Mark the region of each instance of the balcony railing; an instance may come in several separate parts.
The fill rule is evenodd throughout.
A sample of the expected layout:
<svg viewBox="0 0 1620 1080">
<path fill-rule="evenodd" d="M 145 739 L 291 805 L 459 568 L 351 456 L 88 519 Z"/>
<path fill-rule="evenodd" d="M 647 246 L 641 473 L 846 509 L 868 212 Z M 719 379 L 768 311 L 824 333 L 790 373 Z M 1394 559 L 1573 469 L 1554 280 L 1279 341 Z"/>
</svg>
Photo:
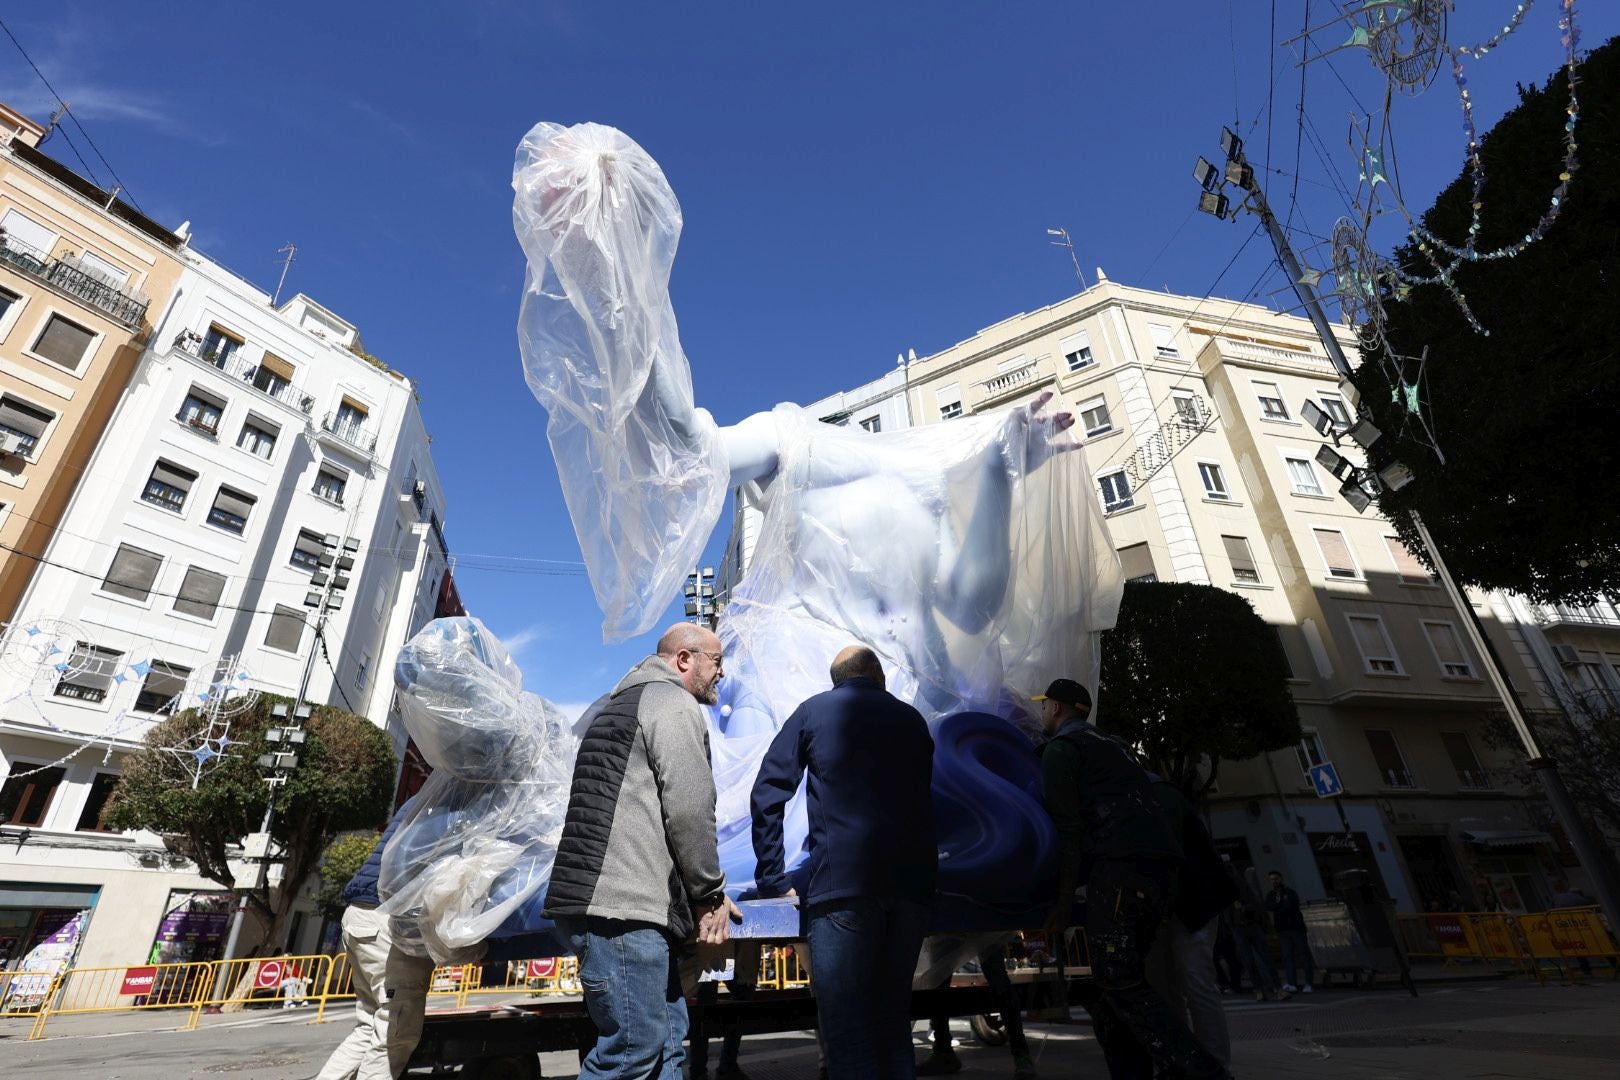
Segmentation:
<svg viewBox="0 0 1620 1080">
<path fill-rule="evenodd" d="M 1005 398 L 1027 393 L 1051 379 L 1050 375 L 1043 377 L 1040 372 L 1041 360 L 1035 360 L 1017 368 L 1004 372 L 976 384 L 979 394 L 976 406 L 983 407 Z"/>
<path fill-rule="evenodd" d="M 227 354 L 205 350 L 203 338 L 191 331 L 184 331 L 173 341 L 173 349 L 240 379 L 256 391 L 282 404 L 306 414 L 312 413 L 314 398 L 295 384 L 263 371 L 260 366 L 250 363 L 233 351 Z"/>
<path fill-rule="evenodd" d="M 328 414 L 322 423 L 322 431 L 368 455 L 374 452 L 377 442 L 377 436 L 368 431 L 365 424 L 344 419 L 335 414 Z"/>
<path fill-rule="evenodd" d="M 107 282 L 77 264 L 70 258 L 55 258 L 0 231 L 0 260 L 22 273 L 37 279 L 58 291 L 76 299 L 132 330 L 140 326 L 150 304 L 150 299 L 140 292 Z"/>
<path fill-rule="evenodd" d="M 1582 606 L 1559 604 L 1537 605 L 1534 611 L 1535 619 L 1544 626 L 1562 624 L 1592 626 L 1620 627 L 1620 613 L 1612 603 L 1601 600 L 1591 605 Z"/>
</svg>

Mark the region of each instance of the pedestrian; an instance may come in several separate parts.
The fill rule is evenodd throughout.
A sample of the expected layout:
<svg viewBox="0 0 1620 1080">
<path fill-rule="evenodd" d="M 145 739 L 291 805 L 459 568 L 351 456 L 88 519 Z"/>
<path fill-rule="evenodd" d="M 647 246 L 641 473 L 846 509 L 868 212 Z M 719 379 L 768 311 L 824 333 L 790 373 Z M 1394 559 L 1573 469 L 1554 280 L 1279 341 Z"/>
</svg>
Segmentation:
<svg viewBox="0 0 1620 1080">
<path fill-rule="evenodd" d="M 832 689 L 803 701 L 777 732 L 761 764 L 751 795 L 757 886 L 764 897 L 795 894 L 785 864 L 783 825 L 785 810 L 807 772 L 808 878 L 800 916 L 807 934 L 820 1029 L 830 1080 L 908 1080 L 915 1075 L 910 1018 L 911 984 L 934 895 L 937 857 L 931 790 L 934 742 L 919 711 L 888 693 L 883 668 L 875 652 L 862 644 L 841 649 L 831 666 Z"/>
<path fill-rule="evenodd" d="M 340 895 L 347 907 L 340 923 L 355 997 L 356 1026 L 328 1058 L 315 1080 L 392 1080 L 402 1075 L 421 1036 L 427 996 L 434 965 L 432 959 L 408 954 L 394 945 L 390 919 L 379 911 L 378 877 L 385 848 L 401 822 L 407 819 L 416 807 L 413 799 L 399 809 L 364 863 Z"/>
<path fill-rule="evenodd" d="M 995 997 L 1002 1025 L 1014 1063 L 1014 1080 L 1036 1080 L 1037 1074 L 1022 1023 L 1022 1004 L 1006 970 L 1006 942 L 998 941 L 978 952 L 976 958 L 980 973 Z M 941 1012 L 931 1018 L 931 1047 L 929 1055 L 916 1067 L 917 1076 L 949 1075 L 962 1071 L 963 1063 L 953 1048 L 949 1012 Z M 960 949 L 961 939 L 930 938 L 930 948 Z M 949 987 L 952 973 L 948 972 L 942 985 Z"/>
<path fill-rule="evenodd" d="M 1238 894 L 1231 907 L 1231 925 L 1239 959 L 1253 984 L 1255 1001 L 1284 1000 L 1288 994 L 1280 988 L 1270 959 L 1267 932 L 1268 920 L 1258 882 L 1258 875 L 1253 867 L 1246 867 L 1238 885 Z"/>
<path fill-rule="evenodd" d="M 1265 898 L 1265 907 L 1272 920 L 1282 953 L 1285 978 L 1282 989 L 1287 992 L 1303 991 L 1308 994 L 1313 992 L 1315 965 L 1309 943 L 1298 892 L 1285 884 L 1281 872 L 1274 870 L 1268 874 L 1270 889 Z M 1295 978 L 1302 961 L 1305 977 L 1302 983 Z"/>
<path fill-rule="evenodd" d="M 1185 858 L 1169 920 L 1150 951 L 1149 979 L 1167 1000 L 1175 1016 L 1187 1022 L 1197 1043 L 1229 1069 L 1231 1057 L 1229 1031 L 1217 984 L 1214 953 L 1219 917 L 1238 892 L 1206 826 L 1189 799 L 1173 784 L 1158 778 L 1153 788 L 1169 821 L 1180 824 L 1179 837 Z"/>
<path fill-rule="evenodd" d="M 709 1080 L 708 1061 L 710 1025 L 706 1024 L 707 1009 L 717 1003 L 721 980 L 698 981 L 693 997 L 697 1010 L 689 1035 L 688 1080 Z M 753 941 L 743 941 L 731 959 L 731 977 L 724 981 L 728 994 L 735 1001 L 748 1001 L 754 997 L 759 977 L 760 949 Z M 733 1027 L 724 1032 L 717 1068 L 712 1076 L 729 1080 L 750 1080 L 738 1063 L 742 1037 L 740 1031 Z M 696 959 L 694 981 L 715 957 L 700 955 L 713 951 L 704 949 Z"/>
<path fill-rule="evenodd" d="M 595 703 L 576 758 L 566 817 L 544 907 L 577 957 L 586 1009 L 599 1034 L 580 1066 L 580 1079 L 679 1080 L 684 1062 L 687 1012 L 679 974 L 678 949 L 695 931 L 700 942 L 719 945 L 728 941 L 731 921 L 742 917 L 725 892 L 715 832 L 715 791 L 709 758 L 706 722 L 699 703 L 714 704 L 723 670 L 722 646 L 711 630 L 680 622 L 661 635 L 656 652 L 633 667 L 606 698 Z"/>
<path fill-rule="evenodd" d="M 1093 706 L 1089 690 L 1071 679 L 1056 679 L 1041 696 L 1043 725 L 1050 737 L 1042 750 L 1043 793 L 1059 835 L 1059 894 L 1045 929 L 1055 943 L 1069 923 L 1074 893 L 1082 883 L 1086 886 L 1085 926 L 1093 976 L 1101 998 L 1092 1012 L 1097 1034 L 1114 1080 L 1149 1078 L 1159 1069 L 1176 1076 L 1224 1078 L 1230 1075 L 1225 1066 L 1196 1042 L 1187 1026 L 1146 979 L 1146 957 L 1169 912 L 1182 861 L 1181 843 L 1153 793 L 1151 777 L 1119 742 L 1097 731 L 1087 720 Z"/>
</svg>

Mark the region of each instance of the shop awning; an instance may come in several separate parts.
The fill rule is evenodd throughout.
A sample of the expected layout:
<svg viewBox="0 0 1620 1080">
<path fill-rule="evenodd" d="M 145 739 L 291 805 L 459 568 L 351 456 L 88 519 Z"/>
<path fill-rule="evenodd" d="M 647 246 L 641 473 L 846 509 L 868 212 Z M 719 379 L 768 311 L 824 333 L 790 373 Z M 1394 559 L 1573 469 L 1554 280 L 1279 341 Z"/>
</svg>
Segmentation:
<svg viewBox="0 0 1620 1080">
<path fill-rule="evenodd" d="M 1486 848 L 1504 848 L 1552 844 L 1554 839 L 1548 834 L 1537 831 L 1464 831 L 1459 834 L 1464 841 Z"/>
</svg>

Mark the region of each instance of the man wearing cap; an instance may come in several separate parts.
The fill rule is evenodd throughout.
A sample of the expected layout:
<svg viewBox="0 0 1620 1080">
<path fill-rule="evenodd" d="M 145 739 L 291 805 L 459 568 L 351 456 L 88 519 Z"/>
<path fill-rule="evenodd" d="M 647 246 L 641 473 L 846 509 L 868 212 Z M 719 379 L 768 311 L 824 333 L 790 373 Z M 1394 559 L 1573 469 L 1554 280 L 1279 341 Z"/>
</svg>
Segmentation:
<svg viewBox="0 0 1620 1080">
<path fill-rule="evenodd" d="M 1046 928 L 1055 941 L 1068 924 L 1076 887 L 1086 887 L 1085 927 L 1093 975 L 1102 997 L 1093 1013 L 1095 1028 L 1113 1079 L 1150 1080 L 1158 1069 L 1174 1076 L 1228 1078 L 1227 1068 L 1197 1044 L 1184 1022 L 1146 981 L 1146 955 L 1170 908 L 1182 857 L 1178 835 L 1157 803 L 1150 776 L 1123 744 L 1097 731 L 1088 721 L 1093 701 L 1087 688 L 1070 679 L 1057 679 L 1035 700 L 1041 704 L 1043 727 L 1050 737 L 1042 749 L 1043 793 L 1059 834 L 1059 894 Z"/>
</svg>

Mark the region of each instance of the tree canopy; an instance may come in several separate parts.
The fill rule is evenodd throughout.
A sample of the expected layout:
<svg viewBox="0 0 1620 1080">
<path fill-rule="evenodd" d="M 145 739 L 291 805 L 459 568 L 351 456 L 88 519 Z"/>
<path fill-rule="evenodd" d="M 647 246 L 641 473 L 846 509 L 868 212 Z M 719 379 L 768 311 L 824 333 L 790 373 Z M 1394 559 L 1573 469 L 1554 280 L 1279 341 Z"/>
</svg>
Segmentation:
<svg viewBox="0 0 1620 1080">
<path fill-rule="evenodd" d="M 270 790 L 256 759 L 269 750 L 264 731 L 280 722 L 271 716 L 271 706 L 288 700 L 267 695 L 232 720 L 228 752 L 193 789 L 191 775 L 170 747 L 187 744 L 207 723 L 194 709 L 164 719 L 147 734 L 144 748 L 130 756 L 105 816 L 107 824 L 120 829 L 144 829 L 160 834 L 168 848 L 194 861 L 203 875 L 231 889 L 255 884 L 237 882 L 230 865 L 231 848 L 260 827 Z M 381 827 L 388 813 L 396 765 L 389 738 L 368 720 L 338 709 L 317 705 L 309 719 L 299 767 L 279 790 L 272 838 L 283 850 L 283 879 L 275 898 L 251 893 L 252 904 L 269 925 L 267 940 L 273 943 L 297 893 L 315 867 L 326 844 L 340 832 Z"/>
<path fill-rule="evenodd" d="M 1620 580 L 1620 440 L 1613 435 L 1620 410 L 1620 370 L 1614 321 L 1620 313 L 1620 45 L 1612 41 L 1591 53 L 1578 70 L 1577 166 L 1559 217 L 1544 237 L 1512 258 L 1462 264 L 1454 279 L 1488 336 L 1474 331 L 1445 287 L 1425 284 L 1386 301 L 1389 341 L 1398 355 L 1416 358 L 1429 349 L 1420 381 L 1415 363 L 1405 363 L 1421 411 L 1446 459 L 1442 465 L 1410 409 L 1408 392 L 1369 351 L 1354 380 L 1384 435 L 1370 453 L 1375 468 L 1399 459 L 1416 475 L 1405 488 L 1380 494 L 1379 505 L 1413 551 L 1423 551 L 1404 509 L 1417 509 L 1439 543 L 1454 574 L 1467 585 L 1516 591 L 1542 602 L 1588 602 Z M 1520 241 L 1540 222 L 1563 169 L 1568 85 L 1562 69 L 1541 89 L 1521 87 L 1521 102 L 1481 140 L 1485 176 L 1478 250 L 1487 251 Z M 1421 220 L 1435 234 L 1459 245 L 1468 235 L 1473 203 L 1473 177 L 1466 172 L 1442 192 Z M 1422 253 L 1411 244 L 1395 253 L 1395 262 L 1418 273 L 1430 270 Z"/>
<path fill-rule="evenodd" d="M 1279 638 L 1242 596 L 1212 586 L 1164 582 L 1126 583 L 1116 626 L 1102 637 L 1098 725 L 1135 746 L 1152 768 L 1194 799 L 1201 797 L 1214 783 L 1220 760 L 1243 760 L 1297 743 L 1301 736 L 1297 711 L 1287 685 L 1289 671 Z"/>
<path fill-rule="evenodd" d="M 321 859 L 319 867 L 321 883 L 315 899 L 324 915 L 337 917 L 345 906 L 341 897 L 342 891 L 370 856 L 382 835 L 377 830 L 343 833 L 329 843 Z"/>
</svg>

